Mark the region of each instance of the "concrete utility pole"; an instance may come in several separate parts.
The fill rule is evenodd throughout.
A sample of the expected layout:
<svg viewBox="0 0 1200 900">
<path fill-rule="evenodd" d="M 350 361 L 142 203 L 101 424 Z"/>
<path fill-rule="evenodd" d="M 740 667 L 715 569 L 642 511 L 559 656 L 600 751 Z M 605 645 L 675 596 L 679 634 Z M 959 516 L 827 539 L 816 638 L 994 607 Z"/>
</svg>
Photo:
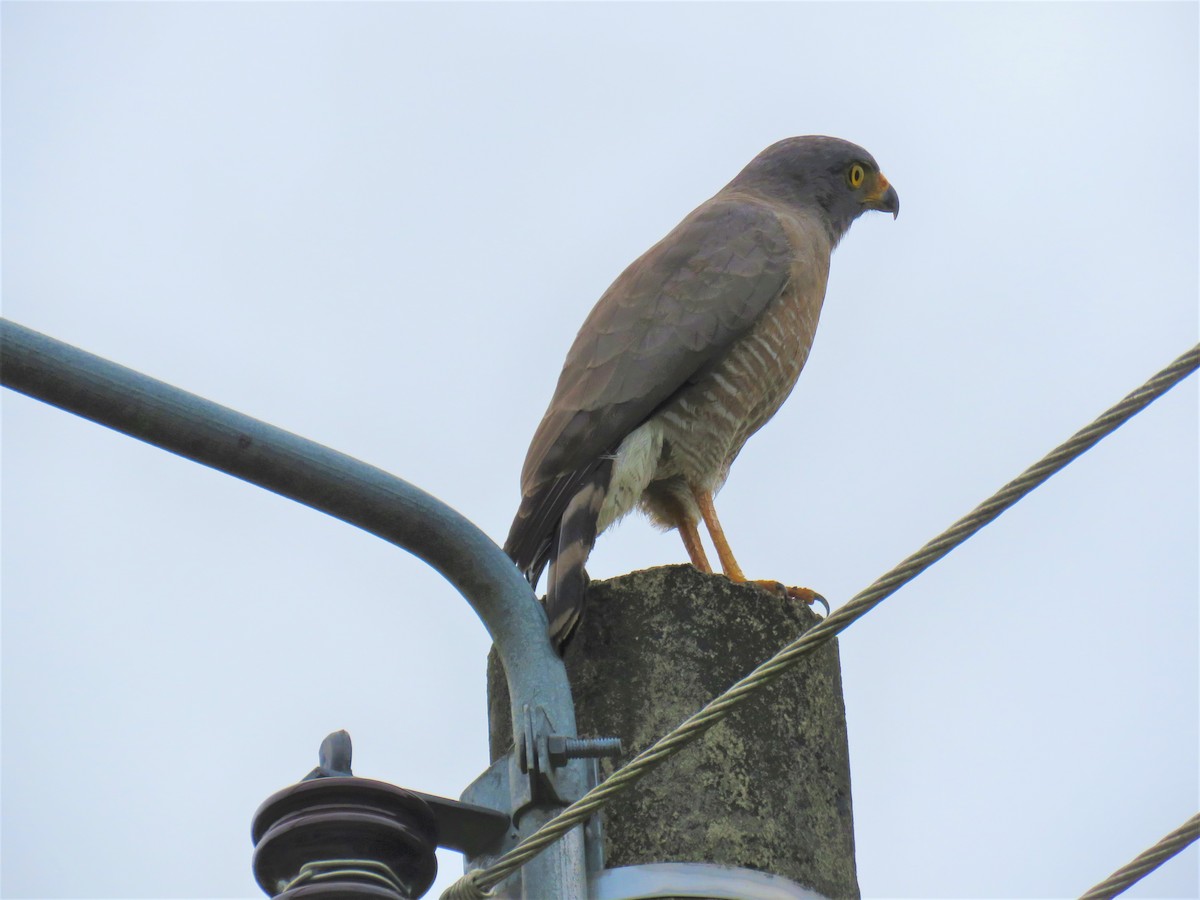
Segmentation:
<svg viewBox="0 0 1200 900">
<path fill-rule="evenodd" d="M 665 862 L 714 863 L 773 873 L 830 898 L 858 898 L 845 715 L 836 642 L 830 642 L 714 729 L 608 805 L 603 813 L 605 868 Z M 819 620 L 814 612 L 789 600 L 682 565 L 645 570 L 591 585 L 583 622 L 567 647 L 564 659 L 574 694 L 579 732 L 621 737 L 628 760 Z M 489 661 L 488 683 L 491 759 L 503 757 L 512 746 L 511 717 L 502 668 L 494 653 Z M 622 761 L 603 760 L 601 778 L 612 772 Z"/>
</svg>

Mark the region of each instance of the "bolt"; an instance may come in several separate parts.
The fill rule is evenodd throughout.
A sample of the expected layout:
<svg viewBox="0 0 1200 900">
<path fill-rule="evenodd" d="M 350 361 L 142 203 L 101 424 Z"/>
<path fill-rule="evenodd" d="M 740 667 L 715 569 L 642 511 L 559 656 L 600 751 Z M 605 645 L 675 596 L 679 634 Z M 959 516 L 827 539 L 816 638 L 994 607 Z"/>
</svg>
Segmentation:
<svg viewBox="0 0 1200 900">
<path fill-rule="evenodd" d="M 557 767 L 564 765 L 569 759 L 600 758 L 617 758 L 622 752 L 621 738 L 576 738 L 557 736 L 549 736 L 547 743 L 551 764 Z"/>
</svg>

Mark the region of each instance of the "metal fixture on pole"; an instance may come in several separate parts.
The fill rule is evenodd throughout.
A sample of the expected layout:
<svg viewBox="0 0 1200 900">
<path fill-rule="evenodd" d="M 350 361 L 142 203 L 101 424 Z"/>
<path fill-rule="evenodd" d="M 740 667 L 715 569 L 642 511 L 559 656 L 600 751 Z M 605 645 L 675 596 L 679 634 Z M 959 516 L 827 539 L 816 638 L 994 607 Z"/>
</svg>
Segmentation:
<svg viewBox="0 0 1200 900">
<path fill-rule="evenodd" d="M 503 846 L 518 840 L 588 789 L 591 767 L 588 760 L 540 752 L 553 738 L 576 739 L 574 707 L 565 668 L 548 641 L 545 615 L 532 590 L 504 553 L 474 524 L 442 502 L 405 481 L 358 460 L 86 352 L 5 319 L 0 319 L 0 379 L 4 386 L 307 505 L 349 523 L 413 553 L 438 571 L 462 594 L 482 620 L 503 660 L 512 704 L 514 734 L 526 733 L 534 752 L 523 770 L 514 751 L 504 778 L 504 792 L 485 791 L 490 806 L 512 816 Z M 540 860 L 499 887 L 498 896 L 550 897 L 583 900 L 587 890 L 583 837 L 581 828 Z M 479 793 L 475 785 L 492 782 L 490 769 L 466 793 Z"/>
</svg>

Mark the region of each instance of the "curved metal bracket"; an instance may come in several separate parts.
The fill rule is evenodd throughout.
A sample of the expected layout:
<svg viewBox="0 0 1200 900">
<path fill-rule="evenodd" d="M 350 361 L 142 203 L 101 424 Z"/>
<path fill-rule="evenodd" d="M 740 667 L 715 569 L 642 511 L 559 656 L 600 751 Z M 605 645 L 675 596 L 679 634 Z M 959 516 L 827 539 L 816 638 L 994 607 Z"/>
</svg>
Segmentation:
<svg viewBox="0 0 1200 900">
<path fill-rule="evenodd" d="M 556 734 L 576 735 L 574 708 L 565 668 L 548 640 L 546 616 L 528 584 L 502 550 L 475 525 L 447 505 L 405 481 L 351 457 L 96 356 L 5 319 L 0 319 L 0 380 L 7 387 L 304 504 L 353 525 L 413 553 L 443 575 L 472 606 L 493 639 L 503 662 L 512 703 L 514 735 L 523 733 L 526 707 L 544 709 Z M 586 791 L 586 765 L 576 760 L 560 772 L 560 780 L 574 798 Z M 563 897 L 583 897 L 582 866 L 572 866 L 571 887 L 562 885 Z"/>
<path fill-rule="evenodd" d="M 473 607 L 495 642 L 504 664 L 514 711 L 514 734 L 522 733 L 521 712 L 526 705 L 545 707 L 559 733 L 575 733 L 574 710 L 565 669 L 548 641 L 546 617 L 531 588 L 505 554 L 478 527 L 441 501 L 399 478 L 353 458 L 3 319 L 0 323 L 0 380 L 9 388 L 269 490 L 345 521 L 411 552 L 442 574 Z"/>
</svg>

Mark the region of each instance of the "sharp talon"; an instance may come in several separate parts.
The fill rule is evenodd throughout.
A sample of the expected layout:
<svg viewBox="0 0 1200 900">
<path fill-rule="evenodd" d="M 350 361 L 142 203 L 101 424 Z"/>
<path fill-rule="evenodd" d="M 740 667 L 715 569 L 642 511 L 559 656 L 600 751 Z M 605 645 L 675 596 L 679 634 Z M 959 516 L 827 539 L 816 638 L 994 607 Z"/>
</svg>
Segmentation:
<svg viewBox="0 0 1200 900">
<path fill-rule="evenodd" d="M 763 579 L 750 582 L 763 589 L 776 594 L 810 606 L 819 602 L 823 607 L 827 616 L 830 612 L 830 606 L 827 600 L 819 593 L 809 588 L 790 586 L 786 586 L 777 581 Z"/>
<path fill-rule="evenodd" d="M 827 600 L 819 593 L 811 589 L 802 587 L 788 587 L 787 592 L 788 596 L 794 600 L 804 603 L 809 606 L 819 602 L 824 607 L 826 615 L 829 615 L 830 607 Z"/>
</svg>

